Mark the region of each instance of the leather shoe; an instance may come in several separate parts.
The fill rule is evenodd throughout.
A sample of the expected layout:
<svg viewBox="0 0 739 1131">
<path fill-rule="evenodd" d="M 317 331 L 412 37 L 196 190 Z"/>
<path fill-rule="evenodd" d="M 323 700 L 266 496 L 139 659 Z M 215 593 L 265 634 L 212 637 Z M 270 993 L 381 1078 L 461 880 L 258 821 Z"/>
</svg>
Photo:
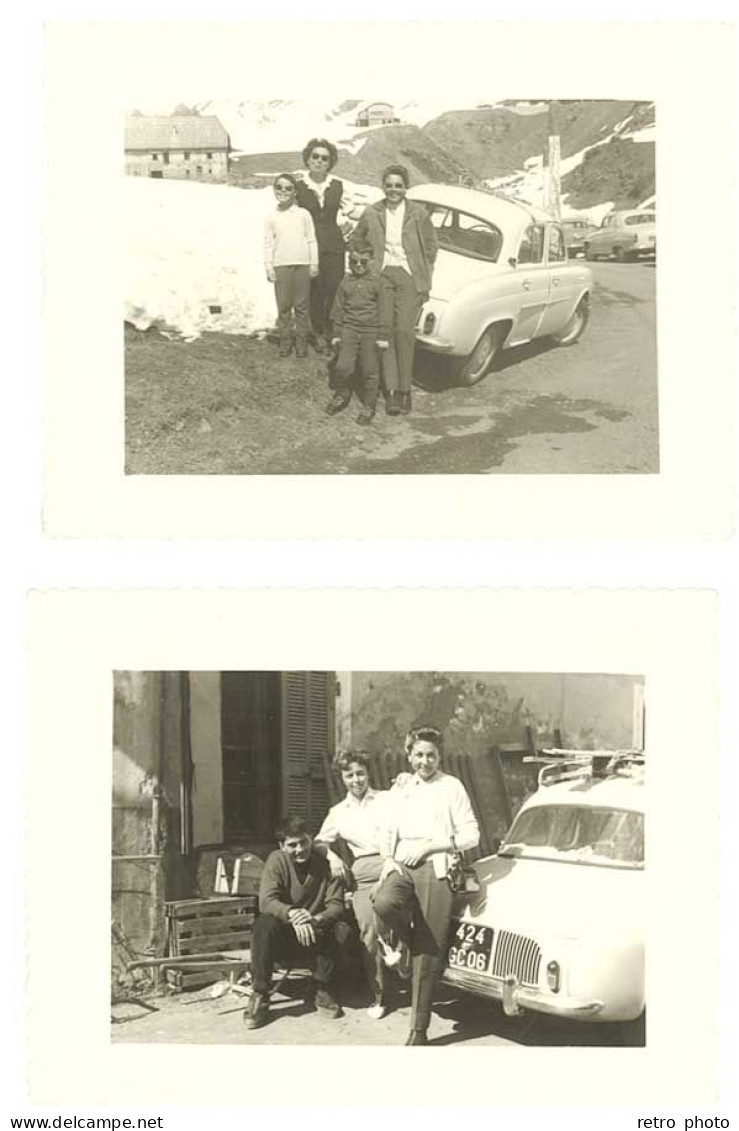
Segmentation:
<svg viewBox="0 0 739 1131">
<path fill-rule="evenodd" d="M 374 418 L 375 414 L 375 407 L 364 406 L 361 410 L 356 419 L 356 423 L 364 426 L 369 425 Z"/>
<path fill-rule="evenodd" d="M 405 1043 L 406 1046 L 411 1045 L 428 1045 L 427 1034 L 426 1029 L 411 1029 L 408 1037 Z"/>
<path fill-rule="evenodd" d="M 269 997 L 255 992 L 248 999 L 247 1006 L 243 1014 L 243 1023 L 247 1029 L 254 1029 L 259 1028 L 266 1024 L 269 1018 Z"/>
<path fill-rule="evenodd" d="M 339 392 L 335 392 L 331 400 L 326 407 L 326 413 L 332 416 L 344 410 L 350 402 L 351 396 Z"/>
<path fill-rule="evenodd" d="M 401 394 L 395 391 L 388 392 L 388 395 L 386 405 L 386 413 L 389 415 L 397 415 L 401 413 Z"/>
</svg>

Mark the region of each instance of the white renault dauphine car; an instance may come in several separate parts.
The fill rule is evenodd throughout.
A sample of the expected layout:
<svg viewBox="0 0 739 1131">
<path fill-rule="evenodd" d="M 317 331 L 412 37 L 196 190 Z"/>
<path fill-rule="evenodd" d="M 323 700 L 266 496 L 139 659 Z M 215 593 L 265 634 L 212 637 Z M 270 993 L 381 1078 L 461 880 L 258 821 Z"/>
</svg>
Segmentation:
<svg viewBox="0 0 739 1131">
<path fill-rule="evenodd" d="M 582 335 L 588 320 L 593 274 L 583 263 L 569 262 L 563 228 L 546 213 L 522 203 L 472 189 L 430 184 L 410 188 L 408 197 L 426 205 L 440 245 L 429 298 L 422 306 L 416 326 L 416 341 L 420 347 L 449 357 L 457 380 L 464 385 L 474 385 L 488 372 L 499 349 L 549 337 L 558 345 L 572 345 Z"/>
<path fill-rule="evenodd" d="M 643 756 L 608 756 L 547 765 L 539 774 L 539 788 L 522 806 L 497 854 L 473 864 L 480 890 L 457 895 L 443 982 L 481 997 L 500 1001 L 509 1017 L 527 1010 L 590 1021 L 634 1021 L 642 1017 L 645 1005 L 644 972 L 644 813 Z"/>
</svg>

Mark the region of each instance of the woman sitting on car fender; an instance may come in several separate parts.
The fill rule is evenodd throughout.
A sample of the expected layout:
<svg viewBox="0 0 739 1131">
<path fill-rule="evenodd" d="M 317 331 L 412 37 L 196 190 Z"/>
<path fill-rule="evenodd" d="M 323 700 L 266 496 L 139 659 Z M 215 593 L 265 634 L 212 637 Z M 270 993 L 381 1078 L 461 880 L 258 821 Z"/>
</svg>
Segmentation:
<svg viewBox="0 0 739 1131">
<path fill-rule="evenodd" d="M 426 1044 L 433 995 L 444 959 L 452 911 L 452 891 L 447 878 L 451 853 L 477 847 L 480 837 L 478 824 L 462 781 L 439 770 L 444 741 L 441 732 L 431 726 L 418 726 L 407 733 L 405 748 L 413 775 L 406 785 L 388 795 L 391 805 L 388 815 L 387 841 L 383 846 L 384 861 L 373 903 L 381 932 L 391 930 L 410 946 L 412 961 L 412 1004 L 411 1029 L 406 1045 Z"/>
</svg>

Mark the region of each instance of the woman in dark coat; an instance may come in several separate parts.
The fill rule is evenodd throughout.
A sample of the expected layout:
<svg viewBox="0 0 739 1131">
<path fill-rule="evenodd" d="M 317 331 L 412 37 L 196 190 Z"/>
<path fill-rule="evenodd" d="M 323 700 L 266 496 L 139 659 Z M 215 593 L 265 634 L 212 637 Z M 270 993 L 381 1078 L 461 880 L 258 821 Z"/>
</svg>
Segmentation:
<svg viewBox="0 0 739 1131">
<path fill-rule="evenodd" d="M 403 165 L 389 165 L 382 174 L 384 199 L 367 207 L 363 213 L 352 237 L 358 246 L 365 242 L 372 248 L 380 280 L 380 321 L 390 329 L 389 347 L 382 356 L 388 415 L 410 414 L 416 322 L 421 305 L 429 296 L 434 265 L 438 249 L 436 234 L 424 204 L 405 199 L 410 177 Z"/>
<path fill-rule="evenodd" d="M 298 206 L 307 210 L 312 216 L 315 228 L 319 255 L 319 273 L 311 282 L 310 311 L 316 351 L 325 354 L 331 336 L 330 313 L 337 288 L 344 274 L 345 264 L 344 231 L 351 227 L 344 214 L 344 187 L 342 181 L 330 174 L 338 159 L 336 147 L 324 138 L 312 138 L 304 149 L 302 155 L 307 172 L 299 178 L 296 199 Z"/>
</svg>

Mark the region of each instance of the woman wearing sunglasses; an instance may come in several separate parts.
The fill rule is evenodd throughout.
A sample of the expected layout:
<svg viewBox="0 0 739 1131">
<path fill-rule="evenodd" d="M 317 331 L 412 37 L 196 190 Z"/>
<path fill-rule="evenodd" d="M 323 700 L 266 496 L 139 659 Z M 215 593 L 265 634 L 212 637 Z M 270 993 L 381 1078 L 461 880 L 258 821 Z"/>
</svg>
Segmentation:
<svg viewBox="0 0 739 1131">
<path fill-rule="evenodd" d="M 379 884 L 374 895 L 374 908 L 378 921 L 378 938 L 389 965 L 397 962 L 401 956 L 383 943 L 391 933 L 409 947 L 412 960 L 412 1014 L 408 1045 L 425 1045 L 435 989 L 445 957 L 452 911 L 452 890 L 447 878 L 452 854 L 474 848 L 479 844 L 479 827 L 464 785 L 455 777 L 442 772 L 443 734 L 433 726 L 418 726 L 407 732 L 405 748 L 412 775 L 406 784 L 388 795 L 389 807 L 382 849 L 383 860 Z"/>
<path fill-rule="evenodd" d="M 342 181 L 330 174 L 338 159 L 336 147 L 324 138 L 311 138 L 301 153 L 306 170 L 298 181 L 296 201 L 299 207 L 307 210 L 313 218 L 318 247 L 319 261 L 318 275 L 311 282 L 310 311 L 316 351 L 326 354 L 331 333 L 330 314 L 336 291 L 344 273 L 344 231 L 352 228 L 345 213 L 344 187 Z"/>
</svg>

